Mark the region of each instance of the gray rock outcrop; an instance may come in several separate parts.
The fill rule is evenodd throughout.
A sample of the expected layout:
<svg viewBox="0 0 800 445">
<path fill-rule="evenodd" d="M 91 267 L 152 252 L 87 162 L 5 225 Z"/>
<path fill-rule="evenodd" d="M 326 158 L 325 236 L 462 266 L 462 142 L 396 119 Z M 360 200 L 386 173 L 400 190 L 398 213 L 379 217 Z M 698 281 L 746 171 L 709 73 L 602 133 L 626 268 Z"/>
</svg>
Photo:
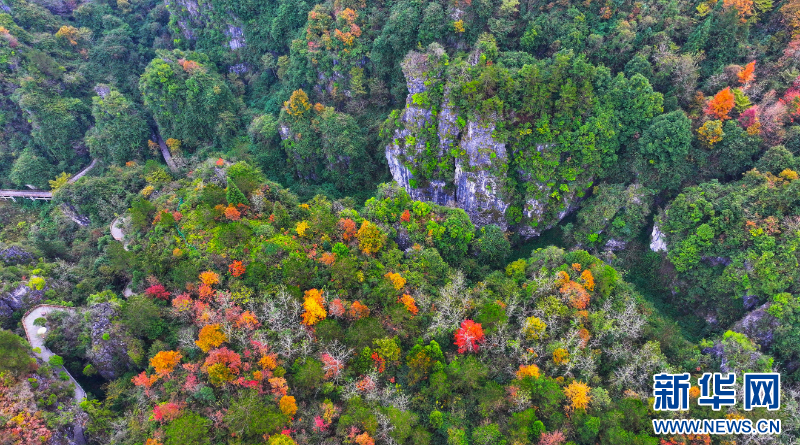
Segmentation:
<svg viewBox="0 0 800 445">
<path fill-rule="evenodd" d="M 495 138 L 496 123 L 505 117 L 491 113 L 479 119 L 465 118 L 464 110 L 458 110 L 450 94 L 456 83 L 447 78 L 441 59 L 444 55 L 444 49 L 432 43 L 426 53 L 410 52 L 402 64 L 409 93 L 405 107 L 397 117 L 392 140 L 385 148 L 385 156 L 394 181 L 405 189 L 413 199 L 420 200 L 463 209 L 477 227 L 494 224 L 505 230 L 512 229 L 524 237 L 532 237 L 553 226 L 576 207 L 576 189 L 561 193 L 560 208 L 555 210 L 548 196 L 548 187 L 532 178 L 524 179 L 527 192 L 517 211 L 517 221 L 511 221 L 507 215 L 512 203 L 507 189 L 510 185 L 508 175 L 514 148 Z M 443 99 L 437 112 L 433 112 L 425 94 L 436 94 L 431 88 L 435 82 L 443 93 Z M 480 53 L 475 52 L 468 60 L 475 65 L 479 59 Z M 546 144 L 536 148 L 540 151 L 548 149 Z M 429 137 L 433 131 L 436 137 Z"/>
</svg>

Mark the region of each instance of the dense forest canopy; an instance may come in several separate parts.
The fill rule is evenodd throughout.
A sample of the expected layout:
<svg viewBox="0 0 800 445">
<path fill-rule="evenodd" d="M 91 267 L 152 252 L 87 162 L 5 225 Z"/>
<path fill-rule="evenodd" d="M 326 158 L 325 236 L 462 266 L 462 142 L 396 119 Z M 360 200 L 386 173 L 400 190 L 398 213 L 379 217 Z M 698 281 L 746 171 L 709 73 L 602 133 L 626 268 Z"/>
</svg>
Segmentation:
<svg viewBox="0 0 800 445">
<path fill-rule="evenodd" d="M 243 0 L 0 0 L 0 193 L 46 197 L 48 201 L 0 201 L 0 444 L 67 443 L 150 445 L 205 444 L 443 444 L 640 445 L 794 443 L 800 438 L 800 297 L 798 266 L 800 231 L 800 34 L 800 0 L 583 0 Z M 782 376 L 781 410 L 699 407 L 697 379 L 706 373 L 777 372 Z M 658 418 L 781 419 L 781 435 L 655 435 L 651 421 Z M 654 410 L 653 374 L 691 373 L 691 410 L 672 413 Z"/>
</svg>

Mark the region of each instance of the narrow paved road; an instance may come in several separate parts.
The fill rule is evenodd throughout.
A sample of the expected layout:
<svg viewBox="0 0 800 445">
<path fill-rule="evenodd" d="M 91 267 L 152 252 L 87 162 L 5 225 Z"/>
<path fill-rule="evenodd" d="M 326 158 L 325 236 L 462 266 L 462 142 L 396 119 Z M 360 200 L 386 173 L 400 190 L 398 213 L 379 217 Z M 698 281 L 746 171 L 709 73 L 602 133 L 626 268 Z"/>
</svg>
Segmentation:
<svg viewBox="0 0 800 445">
<path fill-rule="evenodd" d="M 0 199 L 9 199 L 14 200 L 17 198 L 25 198 L 35 200 L 51 200 L 54 194 L 50 191 L 34 190 L 0 190 Z M 92 169 L 95 167 L 97 160 L 93 158 L 91 163 L 81 171 L 69 179 L 68 182 L 70 184 L 74 183 L 85 175 Z"/>
<path fill-rule="evenodd" d="M 48 305 L 41 305 L 35 307 L 26 314 L 22 321 L 27 338 L 32 348 L 39 348 L 40 352 L 33 352 L 46 363 L 55 354 L 44 345 L 44 338 L 37 334 L 38 327 L 33 324 L 36 319 L 44 317 L 51 312 L 60 311 L 75 312 L 72 308 Z M 69 372 L 66 368 L 62 368 L 67 374 L 74 387 L 74 399 L 77 405 L 86 398 L 86 394 L 84 390 Z M 76 421 L 74 425 L 74 442 L 78 445 L 85 445 L 85 440 L 82 425 Z"/>
</svg>

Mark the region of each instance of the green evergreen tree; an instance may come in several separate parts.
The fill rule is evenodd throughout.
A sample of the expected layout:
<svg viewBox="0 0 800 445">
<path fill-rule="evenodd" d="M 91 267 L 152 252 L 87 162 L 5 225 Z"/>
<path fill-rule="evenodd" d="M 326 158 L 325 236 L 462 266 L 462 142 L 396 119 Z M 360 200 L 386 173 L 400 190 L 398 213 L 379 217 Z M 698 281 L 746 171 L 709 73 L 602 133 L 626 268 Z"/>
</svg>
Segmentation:
<svg viewBox="0 0 800 445">
<path fill-rule="evenodd" d="M 229 204 L 235 206 L 239 204 L 249 205 L 249 202 L 243 192 L 239 188 L 234 181 L 228 178 L 228 186 L 226 192 L 226 198 Z"/>
</svg>

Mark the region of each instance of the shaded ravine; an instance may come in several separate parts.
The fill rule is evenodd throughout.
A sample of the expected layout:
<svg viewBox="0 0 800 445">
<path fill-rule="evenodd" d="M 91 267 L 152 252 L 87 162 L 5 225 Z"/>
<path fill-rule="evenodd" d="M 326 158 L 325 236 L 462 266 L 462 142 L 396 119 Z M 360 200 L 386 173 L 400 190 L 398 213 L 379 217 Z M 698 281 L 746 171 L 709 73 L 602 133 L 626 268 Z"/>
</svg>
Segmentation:
<svg viewBox="0 0 800 445">
<path fill-rule="evenodd" d="M 49 305 L 38 305 L 28 311 L 24 316 L 22 320 L 27 339 L 33 349 L 36 356 L 47 363 L 51 357 L 56 355 L 44 345 L 44 338 L 36 334 L 38 328 L 34 325 L 34 321 L 38 318 L 44 317 L 51 312 L 60 311 L 74 312 L 75 309 L 63 306 Z M 86 398 L 86 394 L 83 388 L 69 372 L 66 368 L 62 367 L 63 370 L 67 375 L 74 386 L 74 399 L 77 406 Z M 77 419 L 74 424 L 74 443 L 78 445 L 85 445 L 86 443 L 83 432 L 83 427 Z M 36 353 L 36 347 L 40 351 Z"/>
</svg>

